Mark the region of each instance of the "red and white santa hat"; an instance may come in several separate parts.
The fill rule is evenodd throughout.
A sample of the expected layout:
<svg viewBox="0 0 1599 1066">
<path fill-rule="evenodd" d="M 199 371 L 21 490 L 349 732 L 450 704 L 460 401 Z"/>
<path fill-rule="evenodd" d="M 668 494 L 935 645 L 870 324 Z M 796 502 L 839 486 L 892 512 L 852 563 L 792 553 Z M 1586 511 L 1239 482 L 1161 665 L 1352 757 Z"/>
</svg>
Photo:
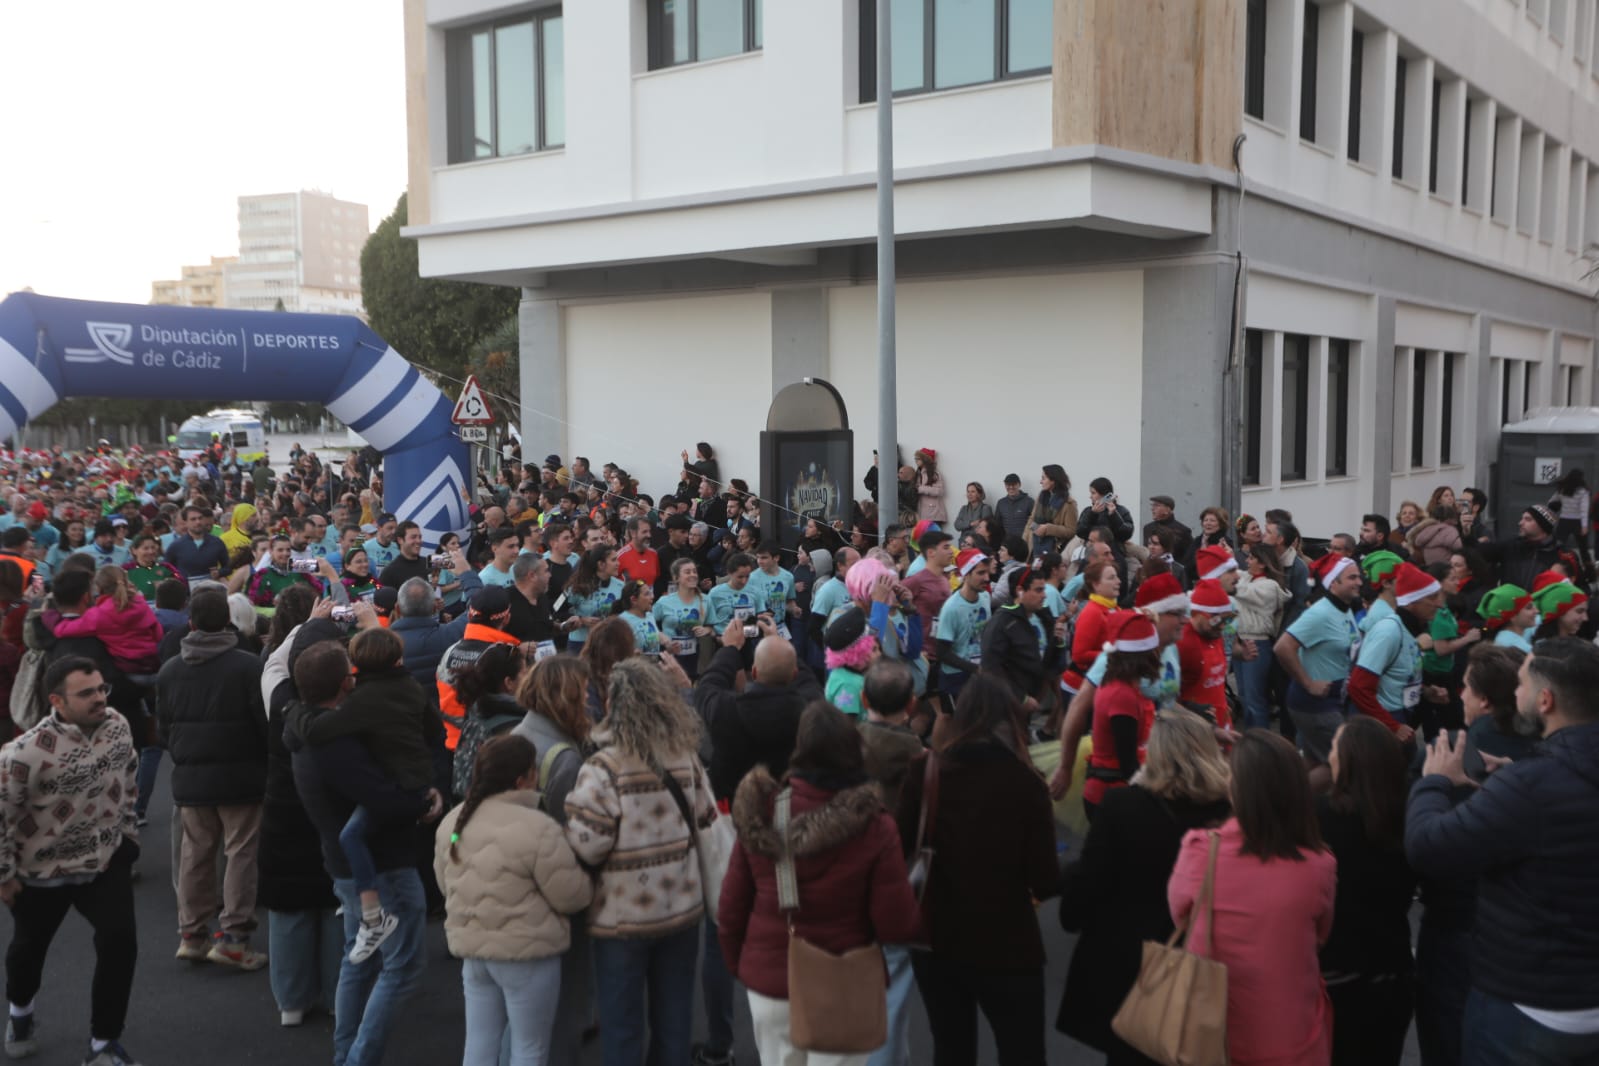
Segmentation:
<svg viewBox="0 0 1599 1066">
<path fill-rule="evenodd" d="M 974 568 L 987 560 L 988 556 L 974 547 L 960 550 L 956 557 L 956 567 L 959 575 L 963 577 L 969 574 Z"/>
<path fill-rule="evenodd" d="M 1188 599 L 1176 578 L 1169 573 L 1161 573 L 1150 577 L 1141 583 L 1135 597 L 1135 606 L 1158 614 L 1175 613 L 1187 613 L 1189 608 Z"/>
<path fill-rule="evenodd" d="M 1535 596 L 1547 588 L 1556 584 L 1571 583 L 1569 578 L 1558 571 L 1551 569 L 1538 574 L 1531 589 L 1531 594 Z"/>
<path fill-rule="evenodd" d="M 1410 563 L 1404 563 L 1398 569 L 1395 581 L 1396 603 L 1400 606 L 1409 606 L 1441 590 L 1439 582 L 1422 570 Z"/>
<path fill-rule="evenodd" d="M 1195 569 L 1199 579 L 1216 579 L 1226 572 L 1238 569 L 1237 561 L 1232 551 L 1223 545 L 1213 545 L 1195 551 Z"/>
<path fill-rule="evenodd" d="M 1233 613 L 1234 608 L 1229 597 L 1218 581 L 1210 579 L 1198 581 L 1189 597 L 1191 609 L 1198 612 L 1215 615 Z"/>
<path fill-rule="evenodd" d="M 1347 569 L 1358 565 L 1354 559 L 1340 553 L 1329 551 L 1309 564 L 1322 588 L 1328 588 Z"/>
<path fill-rule="evenodd" d="M 1106 652 L 1127 653 L 1137 653 L 1155 650 L 1159 647 L 1159 640 L 1154 625 L 1146 615 L 1137 611 L 1120 611 L 1111 616 L 1108 627 L 1108 639 L 1104 647 Z"/>
</svg>

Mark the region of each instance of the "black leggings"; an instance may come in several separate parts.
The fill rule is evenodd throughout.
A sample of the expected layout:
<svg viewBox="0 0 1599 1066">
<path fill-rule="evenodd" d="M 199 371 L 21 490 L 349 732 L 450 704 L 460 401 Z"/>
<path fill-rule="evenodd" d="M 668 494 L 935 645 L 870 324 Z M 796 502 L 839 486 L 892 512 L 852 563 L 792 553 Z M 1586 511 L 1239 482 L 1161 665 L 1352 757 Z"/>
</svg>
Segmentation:
<svg viewBox="0 0 1599 1066">
<path fill-rule="evenodd" d="M 93 1039 L 118 1040 L 123 1032 L 137 957 L 135 917 L 130 871 L 136 848 L 125 842 L 104 872 L 88 883 L 47 887 L 23 886 L 11 909 L 15 932 L 5 958 L 8 1002 L 20 1005 L 32 1003 L 39 990 L 48 949 L 68 910 L 75 909 L 93 926 L 96 961 L 90 989 L 90 1032 Z"/>
<path fill-rule="evenodd" d="M 928 952 L 913 952 L 912 965 L 933 1038 L 933 1066 L 975 1066 L 978 1054 L 978 1011 L 987 1019 L 993 1036 L 1000 1066 L 1045 1066 L 1045 1010 L 1044 975 L 1041 969 L 1015 972 L 994 973 L 943 960 Z"/>
</svg>

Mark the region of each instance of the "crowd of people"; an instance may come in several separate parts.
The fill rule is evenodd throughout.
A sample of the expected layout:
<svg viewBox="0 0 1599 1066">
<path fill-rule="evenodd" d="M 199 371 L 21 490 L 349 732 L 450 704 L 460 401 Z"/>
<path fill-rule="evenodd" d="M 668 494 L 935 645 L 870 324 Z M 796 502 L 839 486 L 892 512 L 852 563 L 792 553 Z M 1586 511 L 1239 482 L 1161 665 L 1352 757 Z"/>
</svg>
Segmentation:
<svg viewBox="0 0 1599 1066">
<path fill-rule="evenodd" d="M 266 969 L 283 1026 L 331 1011 L 335 1066 L 374 1064 L 426 970 L 426 922 L 438 917 L 462 972 L 466 1066 L 577 1062 L 592 1039 L 607 1066 L 731 1064 L 736 996 L 746 995 L 761 1063 L 908 1064 L 912 991 L 921 997 L 937 1066 L 975 1063 L 983 1018 L 1004 1066 L 1045 1063 L 1045 946 L 1038 906 L 1056 896 L 1062 928 L 1079 933 L 1054 1026 L 1117 1065 L 1153 1062 L 1139 1036 L 1112 1022 L 1139 976 L 1145 944 L 1185 931 L 1189 949 L 1225 964 L 1228 1059 L 1243 1064 L 1397 1064 L 1413 1021 L 1425 1065 L 1599 1062 L 1599 650 L 1588 614 L 1590 503 L 1579 471 L 1498 538 L 1480 489 L 1446 489 L 1311 545 L 1283 509 L 1234 517 L 1213 505 L 1186 526 L 1169 495 L 1152 496 L 1142 525 L 1103 476 L 1080 505 L 1063 466 L 1042 466 L 1036 498 L 1010 473 L 992 504 L 979 482 L 949 492 L 930 447 L 897 467 L 891 501 L 874 464 L 849 515 L 805 517 L 763 504 L 699 442 L 670 493 L 652 498 L 621 467 L 509 460 L 479 482 L 472 529 L 424 546 L 422 529 L 385 511 L 380 456 L 368 450 L 336 466 L 295 445 L 282 472 L 217 443 L 194 458 L 136 451 L 0 453 L 0 692 L 9 710 L 0 757 L 0 899 L 12 910 L 5 1053 L 19 1059 L 40 1049 L 35 1007 L 50 939 L 71 908 L 95 927 L 87 1064 L 133 1064 L 121 1041 L 137 956 L 132 887 L 162 760 L 169 757 L 177 960 L 248 971 Z"/>
</svg>

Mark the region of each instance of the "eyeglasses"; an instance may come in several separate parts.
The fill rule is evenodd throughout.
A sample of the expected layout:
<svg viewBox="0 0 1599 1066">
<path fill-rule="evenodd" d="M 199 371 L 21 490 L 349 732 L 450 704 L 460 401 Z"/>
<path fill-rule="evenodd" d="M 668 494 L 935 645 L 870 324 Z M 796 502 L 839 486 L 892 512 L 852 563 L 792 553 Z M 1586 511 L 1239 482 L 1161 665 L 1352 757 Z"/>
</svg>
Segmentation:
<svg viewBox="0 0 1599 1066">
<path fill-rule="evenodd" d="M 101 684 L 101 685 L 81 690 L 72 694 L 75 699 L 82 700 L 92 699 L 95 695 L 107 696 L 111 693 L 112 687 L 108 684 Z"/>
</svg>

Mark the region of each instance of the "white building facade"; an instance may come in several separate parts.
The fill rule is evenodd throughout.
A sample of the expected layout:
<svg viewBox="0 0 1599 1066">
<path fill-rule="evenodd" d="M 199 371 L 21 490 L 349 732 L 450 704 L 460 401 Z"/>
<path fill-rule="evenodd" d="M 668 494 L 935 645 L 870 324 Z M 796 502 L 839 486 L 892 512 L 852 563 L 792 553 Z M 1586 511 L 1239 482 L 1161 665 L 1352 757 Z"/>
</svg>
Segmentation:
<svg viewBox="0 0 1599 1066">
<path fill-rule="evenodd" d="M 1291 509 L 1307 534 L 1324 536 L 1441 484 L 1489 486 L 1500 424 L 1539 404 L 1593 402 L 1595 308 L 1585 255 L 1599 239 L 1599 0 L 1182 0 L 1161 7 L 1100 0 L 894 0 L 899 435 L 905 449 L 935 447 L 951 487 L 978 480 L 993 499 L 1012 470 L 1032 489 L 1043 463 L 1061 463 L 1078 486 L 1106 475 L 1126 501 L 1167 492 L 1186 521 L 1210 503 Z M 658 495 L 675 485 L 678 450 L 710 440 L 727 474 L 757 482 L 759 434 L 773 393 L 808 376 L 832 381 L 845 399 L 856 438 L 856 491 L 876 440 L 875 129 L 872 5 L 861 0 L 594 0 L 570 7 L 461 0 L 406 0 L 411 222 L 424 275 L 521 286 L 524 454 L 616 460 Z"/>
</svg>

